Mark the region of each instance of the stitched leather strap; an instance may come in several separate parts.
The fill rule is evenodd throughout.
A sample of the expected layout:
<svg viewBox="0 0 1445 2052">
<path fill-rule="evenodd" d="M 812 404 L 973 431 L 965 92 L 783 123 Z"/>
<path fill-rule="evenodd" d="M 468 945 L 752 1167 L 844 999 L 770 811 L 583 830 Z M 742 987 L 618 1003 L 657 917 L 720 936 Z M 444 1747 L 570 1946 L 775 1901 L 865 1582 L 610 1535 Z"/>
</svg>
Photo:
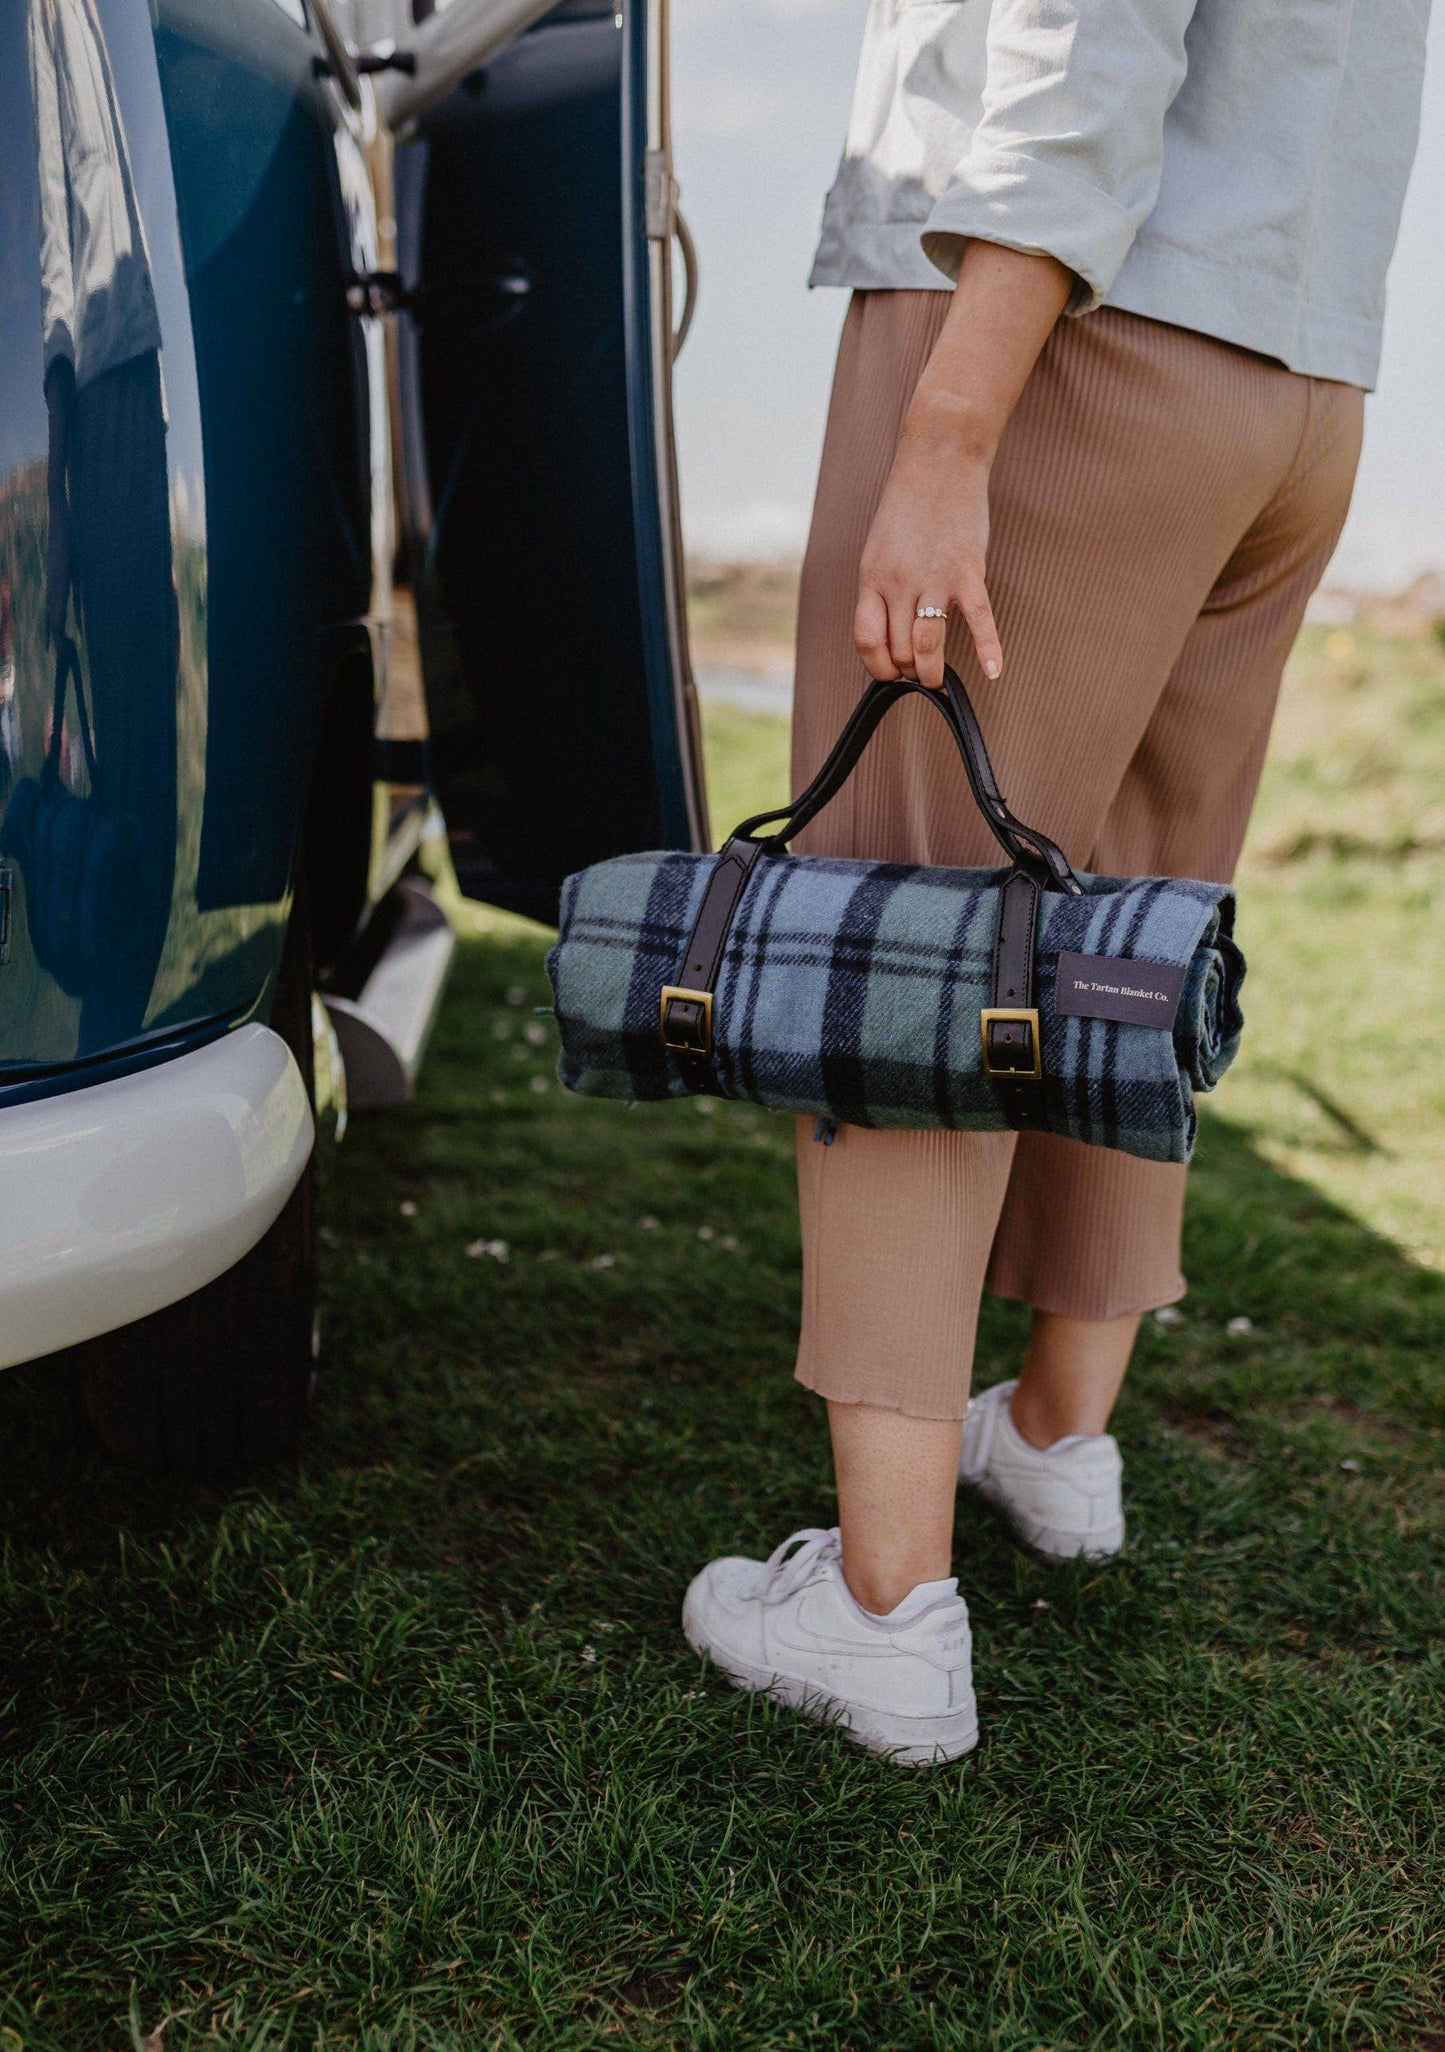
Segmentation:
<svg viewBox="0 0 1445 2052">
<path fill-rule="evenodd" d="M 661 1026 L 665 1045 L 675 1054 L 685 1081 L 693 1090 L 706 1090 L 714 1080 L 711 1062 L 711 1001 L 732 920 L 753 866 L 764 851 L 764 843 L 734 836 L 725 844 L 712 871 L 687 946 L 676 986 L 665 987 L 661 1007 Z"/>
<path fill-rule="evenodd" d="M 991 1001 L 981 1017 L 984 1060 L 1003 1114 L 1010 1125 L 1020 1130 L 1038 1122 L 1040 1108 L 1038 1086 L 1042 1072 L 1040 1032 L 1034 977 L 1034 948 L 1041 892 L 1038 879 L 1017 868 L 1006 878 L 1000 890 L 999 917 L 991 972 Z"/>
<path fill-rule="evenodd" d="M 945 667 L 945 692 L 935 692 L 912 680 L 875 680 L 867 687 L 813 781 L 788 806 L 744 820 L 724 846 L 710 878 L 679 971 L 679 982 L 662 989 L 660 1012 L 661 1035 L 691 1090 L 712 1088 L 712 999 L 732 920 L 758 856 L 777 853 L 838 794 L 888 710 L 907 696 L 920 696 L 935 706 L 944 718 L 958 748 L 976 804 L 1013 866 L 1000 891 L 999 920 L 991 974 L 991 1003 L 981 1021 L 984 1061 L 1009 1124 L 1025 1126 L 1037 1117 L 1037 1087 L 1041 1066 L 1033 962 L 1040 893 L 1046 887 L 1078 894 L 1083 890 L 1062 852 L 1051 839 L 1017 819 L 1001 796 L 974 709 L 955 670 Z"/>
<path fill-rule="evenodd" d="M 1007 836 L 1038 856 L 1054 886 L 1078 896 L 1082 890 L 1062 850 L 1050 838 L 1024 824 L 1010 810 L 1000 792 L 974 708 L 956 671 L 945 665 L 944 686 L 957 729 L 960 748 L 976 804 L 998 838 L 1008 846 Z"/>
</svg>

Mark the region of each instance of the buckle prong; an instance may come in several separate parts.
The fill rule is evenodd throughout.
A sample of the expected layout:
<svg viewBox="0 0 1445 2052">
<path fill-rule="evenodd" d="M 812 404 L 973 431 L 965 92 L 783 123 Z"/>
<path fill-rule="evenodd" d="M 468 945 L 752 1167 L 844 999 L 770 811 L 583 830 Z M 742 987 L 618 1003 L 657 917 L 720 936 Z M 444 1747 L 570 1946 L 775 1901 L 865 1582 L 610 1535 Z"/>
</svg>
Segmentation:
<svg viewBox="0 0 1445 2052">
<path fill-rule="evenodd" d="M 709 1057 L 712 1049 L 712 1013 L 713 995 L 711 991 L 664 985 L 660 997 L 660 1023 L 663 1046 L 668 1052 Z M 670 1017 L 670 1007 L 679 1003 L 699 1008 L 690 1016 L 681 1016 L 674 1022 Z"/>
<path fill-rule="evenodd" d="M 984 1071 L 988 1077 L 1000 1080 L 1040 1080 L 1042 1075 L 1039 1015 L 1037 1008 L 1015 1008 L 983 1007 L 980 1013 Z M 1019 1035 L 1018 1045 L 1019 1061 L 995 1066 L 990 1040 L 990 1026 L 996 1023 L 1006 1024 L 1017 1023 L 1029 1028 L 1028 1033 Z M 1012 1035 L 1003 1034 L 1005 1044 L 1012 1043 Z"/>
</svg>

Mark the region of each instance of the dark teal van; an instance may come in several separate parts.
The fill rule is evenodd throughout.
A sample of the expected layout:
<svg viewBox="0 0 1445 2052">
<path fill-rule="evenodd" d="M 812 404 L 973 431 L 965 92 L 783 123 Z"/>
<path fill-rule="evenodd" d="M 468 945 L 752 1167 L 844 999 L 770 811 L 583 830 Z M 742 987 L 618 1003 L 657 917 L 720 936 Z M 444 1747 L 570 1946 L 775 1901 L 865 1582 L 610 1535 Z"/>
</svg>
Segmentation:
<svg viewBox="0 0 1445 2052">
<path fill-rule="evenodd" d="M 314 1356 L 316 1132 L 342 1123 L 342 1102 L 386 1103 L 409 1095 L 446 970 L 451 938 L 426 879 L 451 864 L 464 892 L 549 920 L 565 873 L 624 848 L 701 845 L 705 826 L 683 612 L 670 406 L 676 217 L 667 128 L 664 0 L 0 0 L 0 1367 L 49 1355 L 80 1371 L 95 1427 L 128 1458 L 213 1471 L 285 1451 L 302 1420 Z"/>
</svg>

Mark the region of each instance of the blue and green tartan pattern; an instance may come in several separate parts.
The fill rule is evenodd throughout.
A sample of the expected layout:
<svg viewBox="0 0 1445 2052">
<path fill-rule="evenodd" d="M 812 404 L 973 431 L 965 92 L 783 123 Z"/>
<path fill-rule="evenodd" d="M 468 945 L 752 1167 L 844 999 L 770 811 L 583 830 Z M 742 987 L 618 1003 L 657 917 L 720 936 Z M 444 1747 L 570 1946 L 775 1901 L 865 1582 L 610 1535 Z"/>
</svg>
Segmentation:
<svg viewBox="0 0 1445 2052">
<path fill-rule="evenodd" d="M 1008 1125 L 983 1066 L 979 1013 L 987 1005 L 1002 870 L 958 869 L 806 856 L 764 855 L 756 861 L 737 908 L 715 987 L 712 1021 L 716 1095 L 869 1127 L 1003 1130 Z M 1211 1089 L 1234 1055 L 1243 1023 L 1237 997 L 1245 966 L 1232 937 L 1234 898 L 1229 887 L 1190 880 L 1081 877 L 1085 895 L 1043 894 L 1035 955 L 1043 1066 L 1039 1124 L 1047 1131 L 1161 1161 L 1188 1161 L 1196 1133 L 1195 1091 Z M 569 877 L 563 887 L 559 939 L 547 957 L 562 1045 L 557 1074 L 568 1089 L 592 1096 L 651 1101 L 690 1093 L 676 1060 L 660 1043 L 659 993 L 681 979 L 679 969 L 715 856 L 659 851 L 616 857 Z M 1060 952 L 1183 965 L 1187 971 L 1174 1030 L 1055 1014 L 1054 985 Z"/>
</svg>

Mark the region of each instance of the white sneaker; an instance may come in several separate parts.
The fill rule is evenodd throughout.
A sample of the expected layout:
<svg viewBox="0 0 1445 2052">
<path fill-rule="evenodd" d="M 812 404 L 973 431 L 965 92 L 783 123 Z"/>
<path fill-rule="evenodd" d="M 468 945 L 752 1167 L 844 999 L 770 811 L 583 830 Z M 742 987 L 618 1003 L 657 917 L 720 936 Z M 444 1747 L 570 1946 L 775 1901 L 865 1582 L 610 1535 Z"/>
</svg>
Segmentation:
<svg viewBox="0 0 1445 2052">
<path fill-rule="evenodd" d="M 1072 1435 L 1043 1450 L 1033 1447 L 1014 1425 L 1009 1406 L 1016 1384 L 1012 1380 L 984 1390 L 972 1400 L 964 1423 L 959 1478 L 1009 1521 L 1021 1537 L 1037 1553 L 1048 1558 L 1107 1557 L 1123 1547 L 1125 1530 L 1121 1498 L 1122 1460 L 1112 1435 Z"/>
<path fill-rule="evenodd" d="M 690 1645 L 717 1664 L 737 1687 L 759 1691 L 820 1721 L 835 1721 L 857 1744 L 911 1766 L 953 1759 L 973 1748 L 978 1737 L 968 1609 L 953 1579 L 921 1585 L 885 1618 L 876 1619 L 856 1602 L 843 1578 L 839 1532 L 809 1528 L 793 1534 L 764 1562 L 731 1556 L 713 1561 L 692 1580 L 683 1603 L 683 1628 Z"/>
</svg>

